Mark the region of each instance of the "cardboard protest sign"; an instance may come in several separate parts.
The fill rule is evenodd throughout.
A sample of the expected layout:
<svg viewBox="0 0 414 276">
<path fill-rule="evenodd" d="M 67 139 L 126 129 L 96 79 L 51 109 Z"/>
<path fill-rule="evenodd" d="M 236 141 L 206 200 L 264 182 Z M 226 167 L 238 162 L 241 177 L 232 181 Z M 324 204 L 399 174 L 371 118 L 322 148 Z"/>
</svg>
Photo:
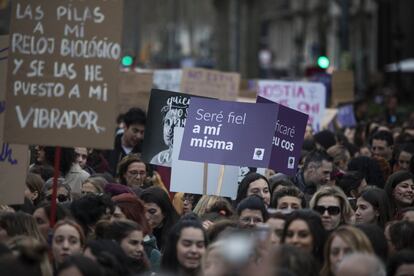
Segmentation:
<svg viewBox="0 0 414 276">
<path fill-rule="evenodd" d="M 337 121 L 340 127 L 353 127 L 357 125 L 356 120 L 354 112 L 353 105 L 352 104 L 349 104 L 341 106 L 338 109 L 337 117 Z"/>
<path fill-rule="evenodd" d="M 332 106 L 335 107 L 339 104 L 353 102 L 354 98 L 354 78 L 353 71 L 343 70 L 334 71 L 332 75 Z"/>
<path fill-rule="evenodd" d="M 6 106 L 5 97 L 6 89 L 7 63 L 8 51 L 9 41 L 9 37 L 10 36 L 6 35 L 4 36 L 0 36 L 0 140 L 3 140 L 4 122 L 4 114 Z"/>
<path fill-rule="evenodd" d="M 134 107 L 138 107 L 145 111 L 147 111 L 149 101 L 150 97 L 150 93 L 152 86 L 153 77 L 153 73 L 149 72 L 139 72 L 131 71 L 129 72 L 124 72 L 120 73 L 119 91 L 118 98 L 118 113 L 123 113 L 127 112 L 130 108 Z"/>
<path fill-rule="evenodd" d="M 172 158 L 172 165 L 170 191 L 173 192 L 183 192 L 197 194 L 203 194 L 204 169 L 202 163 L 189 161 L 179 160 L 179 156 L 184 129 L 185 128 L 174 128 L 174 142 Z M 206 177 L 207 183 L 207 189 L 206 191 L 208 195 L 216 195 L 234 198 L 237 196 L 239 167 L 235 166 L 224 166 L 223 183 L 218 195 L 217 193 L 220 174 L 220 165 L 212 164 L 208 164 L 208 172 Z"/>
<path fill-rule="evenodd" d="M 171 166 L 173 146 L 174 127 L 184 127 L 187 115 L 187 109 L 189 106 L 192 95 L 156 89 L 152 89 L 147 116 L 147 124 L 143 146 L 142 156 L 143 160 L 154 165 Z"/>
<path fill-rule="evenodd" d="M 252 80 L 242 79 L 240 83 L 239 97 L 244 98 L 253 98 L 255 101 L 257 93 L 256 80 Z"/>
<path fill-rule="evenodd" d="M 218 71 L 205 69 L 195 68 L 185 68 L 183 70 L 181 84 L 181 91 L 187 93 L 195 95 L 200 96 L 215 98 L 223 100 L 234 100 L 237 98 L 239 91 L 240 79 L 240 75 L 237 73 L 226 73 Z"/>
<path fill-rule="evenodd" d="M 94 1 L 73 0 L 69 3 L 63 0 L 50 1 L 44 0 L 17 0 L 12 2 L 7 92 L 6 129 L 5 138 L 7 142 L 56 146 L 79 146 L 99 148 L 112 148 L 117 106 L 117 98 L 119 67 L 119 59 L 121 54 L 122 14 L 122 0 Z"/>
<path fill-rule="evenodd" d="M 308 115 L 297 111 L 282 105 L 276 104 L 278 107 L 277 120 L 273 140 L 273 146 L 269 168 L 287 175 L 294 175 L 297 171 L 297 166 L 300 158 L 304 135 L 308 119 Z M 256 98 L 258 103 L 267 103 L 272 102 L 260 96 Z"/>
<path fill-rule="evenodd" d="M 180 92 L 181 81 L 182 77 L 182 70 L 180 69 L 162 69 L 158 70 L 154 70 L 153 73 L 153 88 L 164 90 L 166 90 L 176 92 Z"/>
<path fill-rule="evenodd" d="M 277 109 L 274 104 L 254 104 L 224 101 L 196 98 L 192 98 L 188 113 L 183 140 L 180 153 L 180 160 L 184 160 L 227 165 L 257 167 L 268 167 L 271 155 L 273 134 L 277 116 Z"/>
<path fill-rule="evenodd" d="M 28 150 L 28 146 L 22 145 L 15 145 L 6 143 L 0 140 L 0 204 L 22 204 L 24 201 L 24 192 L 26 188 L 26 181 L 27 169 L 29 164 L 28 157 L 29 154 Z"/>
<path fill-rule="evenodd" d="M 26 174 L 28 166 L 28 146 L 8 144 L 3 142 L 4 114 L 6 104 L 5 100 L 6 84 L 7 59 L 8 51 L 8 36 L 0 36 L 0 204 L 22 204 L 24 201 L 24 192 L 26 188 Z"/>
<path fill-rule="evenodd" d="M 321 128 L 321 123 L 325 110 L 326 89 L 321 83 L 302 82 L 278 81 L 274 80 L 260 80 L 258 83 L 258 95 L 272 101 L 291 108 L 309 115 L 309 122 L 315 131 L 319 131 Z"/>
</svg>

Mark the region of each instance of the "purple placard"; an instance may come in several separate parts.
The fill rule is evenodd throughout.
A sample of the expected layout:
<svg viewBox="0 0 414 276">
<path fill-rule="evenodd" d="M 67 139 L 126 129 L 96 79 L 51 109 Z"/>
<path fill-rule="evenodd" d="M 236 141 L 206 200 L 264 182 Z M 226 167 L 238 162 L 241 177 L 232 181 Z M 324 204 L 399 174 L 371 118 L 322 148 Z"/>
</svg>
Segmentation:
<svg viewBox="0 0 414 276">
<path fill-rule="evenodd" d="M 337 120 L 341 127 L 352 127 L 356 126 L 356 121 L 354 113 L 353 105 L 351 104 L 347 104 L 349 105 L 345 105 L 338 108 L 337 119 Z"/>
<path fill-rule="evenodd" d="M 278 109 L 276 105 L 272 104 L 256 104 L 225 101 L 196 98 L 191 98 L 191 102 L 188 112 L 179 159 L 191 161 L 229 165 L 255 167 L 268 167 L 271 155 L 272 147 L 272 139 L 277 116 Z"/>
<path fill-rule="evenodd" d="M 297 166 L 300 158 L 302 145 L 303 143 L 306 126 L 308 119 L 308 115 L 282 105 L 280 105 L 262 97 L 258 96 L 256 101 L 259 103 L 272 103 L 278 106 L 278 111 L 275 130 L 273 140 L 273 146 L 269 168 L 274 169 L 275 171 L 290 175 L 294 175 L 297 170 Z"/>
</svg>

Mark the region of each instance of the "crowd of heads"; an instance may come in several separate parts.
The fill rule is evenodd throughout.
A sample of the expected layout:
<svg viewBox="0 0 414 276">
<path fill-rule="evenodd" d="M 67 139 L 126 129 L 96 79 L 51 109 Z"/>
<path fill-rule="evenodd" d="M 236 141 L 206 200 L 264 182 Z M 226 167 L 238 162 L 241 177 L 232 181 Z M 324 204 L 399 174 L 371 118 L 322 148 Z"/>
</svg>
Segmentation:
<svg viewBox="0 0 414 276">
<path fill-rule="evenodd" d="M 186 192 L 172 193 L 168 191 L 169 173 L 165 167 L 148 164 L 141 159 L 146 120 L 145 111 L 134 108 L 121 116 L 114 142 L 114 149 L 106 151 L 81 147 L 61 149 L 59 155 L 53 147 L 31 146 L 31 164 L 28 169 L 24 205 L 0 206 L 0 273 L 6 275 L 174 275 L 224 276 L 229 275 L 316 275 L 329 276 L 414 275 L 414 122 L 405 122 L 399 126 L 380 122 L 365 123 L 360 117 L 356 127 L 316 132 L 307 128 L 297 173 L 291 176 L 268 170 L 264 175 L 251 171 L 244 176 L 233 199 L 216 195 L 199 195 Z M 55 162 L 60 155 L 60 166 L 55 168 Z"/>
</svg>

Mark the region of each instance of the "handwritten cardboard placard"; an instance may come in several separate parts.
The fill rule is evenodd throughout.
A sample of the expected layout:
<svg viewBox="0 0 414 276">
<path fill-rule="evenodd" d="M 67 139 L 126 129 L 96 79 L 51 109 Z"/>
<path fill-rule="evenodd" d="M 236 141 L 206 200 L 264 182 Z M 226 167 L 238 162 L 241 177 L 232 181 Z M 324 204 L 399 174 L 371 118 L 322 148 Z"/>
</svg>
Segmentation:
<svg viewBox="0 0 414 276">
<path fill-rule="evenodd" d="M 242 79 L 240 83 L 239 97 L 242 98 L 253 98 L 254 100 L 256 99 L 257 91 L 257 85 L 256 80 L 252 80 Z"/>
<path fill-rule="evenodd" d="M 4 114 L 6 106 L 5 101 L 6 83 L 7 61 L 9 36 L 0 36 L 0 204 L 22 204 L 24 200 L 24 192 L 26 188 L 25 182 L 26 180 L 26 174 L 28 166 L 28 146 L 8 144 L 3 142 Z"/>
<path fill-rule="evenodd" d="M 12 2 L 10 33 L 10 41 L 7 92 L 6 128 L 5 141 L 15 143 L 30 144 L 91 147 L 104 149 L 113 147 L 113 134 L 115 130 L 119 68 L 119 59 L 121 54 L 122 14 L 123 6 L 121 0 L 93 1 L 74 0 L 69 2 L 62 0 L 49 1 L 45 0 L 17 0 Z"/>
<path fill-rule="evenodd" d="M 354 101 L 354 78 L 353 71 L 345 70 L 340 70 L 338 71 L 334 71 L 332 75 L 332 106 L 336 108 L 338 104 L 345 103 L 349 103 Z"/>
<path fill-rule="evenodd" d="M 4 126 L 4 114 L 6 106 L 5 97 L 6 90 L 7 60 L 8 56 L 9 36 L 7 35 L 3 35 L 5 36 L 0 36 L 0 140 L 3 140 Z"/>
<path fill-rule="evenodd" d="M 183 70 L 181 84 L 181 91 L 187 93 L 195 95 L 200 96 L 215 98 L 223 100 L 236 100 L 239 92 L 240 79 L 240 75 L 237 73 L 226 73 L 218 71 L 206 69 L 194 68 L 185 68 Z"/>
<path fill-rule="evenodd" d="M 273 135 L 277 116 L 277 109 L 274 104 L 256 103 L 255 104 L 196 98 L 192 97 L 188 112 L 180 154 L 180 160 L 238 166 L 259 167 L 267 168 L 271 157 Z"/>
<path fill-rule="evenodd" d="M 321 122 L 324 115 L 326 100 L 326 87 L 320 83 L 306 82 L 295 82 L 271 80 L 261 80 L 257 82 L 258 95 L 272 101 L 291 108 L 309 115 L 309 123 L 311 123 L 314 130 L 317 131 L 321 130 Z"/>
<path fill-rule="evenodd" d="M 127 112 L 130 108 L 134 107 L 138 107 L 146 111 L 147 111 L 153 79 L 153 73 L 149 72 L 137 72 L 131 71 L 129 72 L 122 72 L 120 76 L 119 90 L 118 99 L 118 112 L 123 113 Z"/>
<path fill-rule="evenodd" d="M 292 176 L 296 174 L 298 164 L 300 159 L 304 135 L 308 119 L 308 115 L 303 113 L 279 104 L 276 104 L 278 109 L 277 118 L 273 140 L 273 145 L 271 158 L 269 167 L 277 172 L 280 172 Z M 258 95 L 257 100 L 258 103 L 269 103 L 270 101 Z"/>
<path fill-rule="evenodd" d="M 153 71 L 153 88 L 164 90 L 166 90 L 176 92 L 180 92 L 181 87 L 182 71 L 181 69 L 158 69 Z"/>
<path fill-rule="evenodd" d="M 24 145 L 14 145 L 6 143 L 0 140 L 0 204 L 22 204 L 24 201 L 24 192 L 26 188 L 26 178 L 28 165 L 28 153 L 29 155 L 28 146 Z"/>
<path fill-rule="evenodd" d="M 197 194 L 203 194 L 204 166 L 202 163 L 189 161 L 179 160 L 179 156 L 184 129 L 177 126 L 174 130 L 174 144 L 172 158 L 172 165 L 170 191 L 173 192 L 183 192 Z M 208 195 L 216 195 L 234 198 L 236 197 L 238 186 L 239 167 L 235 166 L 224 166 L 223 185 L 218 195 L 217 193 L 217 189 L 219 181 L 220 169 L 221 165 L 212 164 L 208 164 L 207 175 L 207 189 L 206 191 Z"/>
</svg>

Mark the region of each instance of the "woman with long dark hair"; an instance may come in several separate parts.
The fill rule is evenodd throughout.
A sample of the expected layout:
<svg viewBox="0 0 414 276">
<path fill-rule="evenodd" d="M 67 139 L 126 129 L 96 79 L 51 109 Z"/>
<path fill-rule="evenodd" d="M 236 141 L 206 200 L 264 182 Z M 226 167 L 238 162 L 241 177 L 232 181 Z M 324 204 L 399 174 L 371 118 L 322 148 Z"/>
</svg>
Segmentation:
<svg viewBox="0 0 414 276">
<path fill-rule="evenodd" d="M 151 187 L 144 190 L 141 195 L 140 199 L 144 202 L 146 213 L 145 212 L 148 222 L 152 229 L 152 234 L 156 237 L 157 241 L 158 248 L 163 251 L 165 240 L 169 231 L 174 224 L 179 220 L 179 216 L 172 204 L 168 195 L 163 189 L 156 187 Z"/>
<path fill-rule="evenodd" d="M 128 258 L 128 266 L 130 271 L 135 274 L 139 274 L 148 271 L 150 266 L 144 250 L 143 243 L 144 236 L 142 227 L 133 221 L 129 220 L 117 220 L 108 225 L 105 231 L 105 238 L 108 239 L 115 240 L 120 246 Z"/>
<path fill-rule="evenodd" d="M 266 206 L 270 206 L 271 194 L 269 182 L 266 177 L 258 173 L 248 173 L 243 179 L 239 185 L 238 188 L 236 200 L 236 205 L 242 200 L 248 196 L 255 194 L 263 198 L 263 200 Z"/>
<path fill-rule="evenodd" d="M 164 254 L 161 261 L 161 269 L 166 272 L 174 275 L 187 276 L 198 275 L 201 269 L 201 262 L 207 246 L 207 236 L 200 221 L 196 218 L 185 216 L 170 230 L 165 248 Z"/>
<path fill-rule="evenodd" d="M 404 208 L 414 206 L 414 175 L 407 171 L 399 171 L 394 173 L 389 177 L 387 181 L 384 189 L 388 197 L 391 207 L 391 216 L 393 217 L 400 211 Z"/>
<path fill-rule="evenodd" d="M 356 204 L 357 208 L 355 214 L 356 224 L 362 224 L 371 223 L 379 225 L 382 228 L 384 228 L 386 223 L 390 220 L 390 209 L 388 199 L 386 194 L 384 190 L 374 187 L 370 187 L 363 191 L 358 199 Z"/>
<path fill-rule="evenodd" d="M 287 218 L 285 224 L 282 237 L 282 243 L 289 244 L 302 249 L 312 254 L 315 259 L 319 264 L 323 264 L 323 250 L 327 234 L 322 223 L 320 216 L 314 211 L 307 209 L 293 211 Z"/>
</svg>

